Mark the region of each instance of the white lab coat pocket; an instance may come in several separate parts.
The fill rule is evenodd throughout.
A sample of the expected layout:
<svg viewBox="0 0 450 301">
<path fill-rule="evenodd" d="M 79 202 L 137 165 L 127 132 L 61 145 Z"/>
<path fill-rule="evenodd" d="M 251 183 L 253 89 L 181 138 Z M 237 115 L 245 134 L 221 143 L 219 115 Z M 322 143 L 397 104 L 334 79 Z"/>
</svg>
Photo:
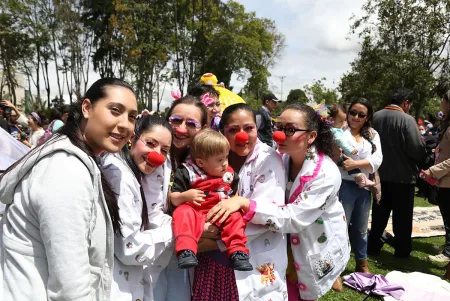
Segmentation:
<svg viewBox="0 0 450 301">
<path fill-rule="evenodd" d="M 337 237 L 334 235 L 327 238 L 326 245 L 320 252 L 308 255 L 308 259 L 312 273 L 312 277 L 315 284 L 314 286 L 308 286 L 312 291 L 316 290 L 315 294 L 322 295 L 328 291 L 337 277 L 339 276 L 342 271 L 343 260 L 345 256 Z M 324 235 L 318 239 L 325 239 Z"/>
</svg>

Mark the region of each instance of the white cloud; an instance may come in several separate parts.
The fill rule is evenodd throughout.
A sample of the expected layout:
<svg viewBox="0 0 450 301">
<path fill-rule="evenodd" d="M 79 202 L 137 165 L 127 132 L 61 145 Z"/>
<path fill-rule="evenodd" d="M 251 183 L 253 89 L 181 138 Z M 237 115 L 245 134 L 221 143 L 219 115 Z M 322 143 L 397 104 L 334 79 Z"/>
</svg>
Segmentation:
<svg viewBox="0 0 450 301">
<path fill-rule="evenodd" d="M 260 0 L 237 0 L 251 11 L 255 11 L 259 17 L 264 17 L 274 19 L 280 32 L 286 36 L 286 48 L 282 57 L 271 71 L 272 75 L 269 81 L 279 88 L 273 92 L 280 94 L 281 82 L 278 76 L 286 76 L 283 87 L 283 99 L 287 96 L 290 89 L 300 88 L 304 85 L 311 83 L 314 79 L 327 78 L 326 84 L 334 88 L 343 74 L 350 69 L 349 63 L 355 58 L 360 48 L 356 36 L 348 40 L 349 34 L 350 18 L 353 14 L 360 15 L 364 0 L 265 0 L 263 7 Z M 243 86 L 243 83 L 237 83 L 235 87 Z"/>
</svg>

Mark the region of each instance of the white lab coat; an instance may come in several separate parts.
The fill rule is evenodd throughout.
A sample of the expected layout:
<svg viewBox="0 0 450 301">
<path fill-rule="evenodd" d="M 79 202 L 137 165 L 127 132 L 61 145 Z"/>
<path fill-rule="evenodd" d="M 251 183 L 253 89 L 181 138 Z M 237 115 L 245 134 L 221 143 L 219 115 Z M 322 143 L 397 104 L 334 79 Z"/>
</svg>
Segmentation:
<svg viewBox="0 0 450 301">
<path fill-rule="evenodd" d="M 173 246 L 170 217 L 156 214 L 157 210 L 154 200 L 160 198 L 163 191 L 164 181 L 160 176 L 159 181 L 152 182 L 151 186 L 156 185 L 160 193 L 146 196 L 149 212 L 149 230 L 141 231 L 142 220 L 141 216 L 143 203 L 140 190 L 140 186 L 133 173 L 126 163 L 116 154 L 107 154 L 102 159 L 102 169 L 118 198 L 119 212 L 122 223 L 121 231 L 123 235 L 116 235 L 114 243 L 114 251 L 115 255 L 114 262 L 113 279 L 110 300 L 121 301 L 153 300 L 153 289 L 152 285 L 154 272 L 152 268 L 154 264 L 159 265 L 159 261 L 163 259 L 165 251 Z M 154 174 L 143 177 L 143 184 L 146 179 Z M 158 170 L 153 173 L 157 176 Z"/>
<path fill-rule="evenodd" d="M 172 217 L 165 213 L 167 210 L 167 199 L 171 177 L 171 164 L 168 158 L 165 163 L 151 174 L 142 178 L 142 187 L 146 198 L 149 218 L 149 230 L 153 229 L 166 232 L 166 236 L 172 235 Z M 153 296 L 153 291 L 161 272 L 167 267 L 174 253 L 174 245 L 170 244 L 165 248 L 154 262 L 146 266 L 144 272 L 144 280 L 152 285 L 148 288 L 152 291 L 151 295 Z"/>
<path fill-rule="evenodd" d="M 333 283 L 345 269 L 350 255 L 350 247 L 344 210 L 338 199 L 338 193 L 341 183 L 341 175 L 335 163 L 327 156 L 319 156 L 313 147 L 314 159 L 305 160 L 302 168 L 295 180 L 289 194 L 290 203 L 283 207 L 268 203 L 256 203 L 254 208 L 254 215 L 251 222 L 256 224 L 267 225 L 272 231 L 291 234 L 290 240 L 294 261 L 294 266 L 297 272 L 298 280 L 297 286 L 302 299 L 315 300 L 321 297 L 331 288 Z M 283 155 L 283 161 L 288 171 L 289 155 Z M 296 198 L 292 197 L 296 191 L 300 192 Z M 277 256 L 273 253 L 272 258 Z"/>
<path fill-rule="evenodd" d="M 282 233 L 272 231 L 266 226 L 249 222 L 245 232 L 248 237 L 248 241 L 247 245 L 250 255 L 250 261 L 254 268 L 253 271 L 247 272 L 235 271 L 239 295 L 239 300 L 267 300 L 271 299 L 272 301 L 287 300 L 287 290 L 285 277 L 287 265 L 287 247 L 286 235 Z M 284 200 L 286 181 L 286 175 L 280 155 L 273 149 L 258 140 L 257 144 L 253 150 L 247 157 L 246 161 L 239 172 L 240 181 L 239 186 L 239 195 L 252 200 L 257 204 L 263 206 L 267 206 L 271 204 L 276 207 L 284 205 L 285 199 Z M 267 267 L 267 264 L 274 264 L 274 278 L 269 279 L 264 276 L 264 271 Z"/>
</svg>

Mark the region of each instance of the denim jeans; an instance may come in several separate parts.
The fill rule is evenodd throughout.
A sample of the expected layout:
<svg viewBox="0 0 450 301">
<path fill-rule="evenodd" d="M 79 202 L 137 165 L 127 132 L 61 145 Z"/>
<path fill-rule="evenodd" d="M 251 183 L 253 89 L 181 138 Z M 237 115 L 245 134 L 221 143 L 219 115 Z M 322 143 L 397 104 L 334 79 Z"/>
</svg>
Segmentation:
<svg viewBox="0 0 450 301">
<path fill-rule="evenodd" d="M 371 202 L 371 194 L 369 191 L 359 187 L 354 181 L 343 180 L 339 192 L 339 197 L 344 209 L 347 221 L 350 241 L 356 260 L 366 259 L 367 255 L 367 234 L 368 220 Z"/>
<path fill-rule="evenodd" d="M 189 269 L 178 269 L 178 262 L 177 258 L 174 253 L 168 265 L 161 273 L 158 279 L 155 287 L 153 292 L 155 301 L 191 301 L 191 286 L 189 274 Z"/>
</svg>

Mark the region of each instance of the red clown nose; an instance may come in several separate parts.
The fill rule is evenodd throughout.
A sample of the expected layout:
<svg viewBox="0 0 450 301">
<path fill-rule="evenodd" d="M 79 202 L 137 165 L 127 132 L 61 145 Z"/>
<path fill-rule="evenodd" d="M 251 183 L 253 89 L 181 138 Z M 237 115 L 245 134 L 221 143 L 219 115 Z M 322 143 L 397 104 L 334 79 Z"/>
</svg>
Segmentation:
<svg viewBox="0 0 450 301">
<path fill-rule="evenodd" d="M 149 153 L 147 158 L 149 163 L 158 167 L 158 166 L 162 165 L 165 161 L 165 157 L 159 153 L 154 151 Z"/>
<path fill-rule="evenodd" d="M 276 143 L 280 143 L 285 141 L 286 140 L 286 136 L 284 132 L 280 131 L 277 131 L 273 133 L 273 139 Z"/>
<path fill-rule="evenodd" d="M 185 135 L 187 132 L 187 130 L 182 128 L 177 127 L 176 129 L 175 127 L 175 130 L 176 134 L 181 135 Z"/>
<path fill-rule="evenodd" d="M 244 143 L 248 142 L 249 138 L 248 134 L 244 132 L 240 132 L 238 133 L 237 133 L 235 137 L 235 141 L 240 144 L 244 144 Z"/>
</svg>

